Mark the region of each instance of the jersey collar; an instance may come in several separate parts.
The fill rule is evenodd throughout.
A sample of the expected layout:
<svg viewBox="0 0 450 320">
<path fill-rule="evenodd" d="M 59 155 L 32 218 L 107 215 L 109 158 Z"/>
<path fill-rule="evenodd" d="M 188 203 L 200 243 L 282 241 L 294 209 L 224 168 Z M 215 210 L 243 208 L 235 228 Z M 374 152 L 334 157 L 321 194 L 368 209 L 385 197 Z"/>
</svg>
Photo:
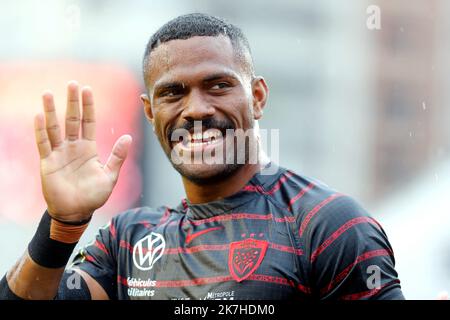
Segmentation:
<svg viewBox="0 0 450 320">
<path fill-rule="evenodd" d="M 271 170 L 272 174 L 266 174 L 267 171 L 263 170 L 255 174 L 240 191 L 228 197 L 218 200 L 200 204 L 191 204 L 188 199 L 183 199 L 176 209 L 178 211 L 185 213 L 187 217 L 194 219 L 203 219 L 223 214 L 227 214 L 232 212 L 236 212 L 238 208 L 255 199 L 255 197 L 263 197 L 264 191 L 270 189 L 280 178 L 286 170 L 273 163 L 269 163 L 265 168 L 272 166 L 273 170 Z"/>
</svg>

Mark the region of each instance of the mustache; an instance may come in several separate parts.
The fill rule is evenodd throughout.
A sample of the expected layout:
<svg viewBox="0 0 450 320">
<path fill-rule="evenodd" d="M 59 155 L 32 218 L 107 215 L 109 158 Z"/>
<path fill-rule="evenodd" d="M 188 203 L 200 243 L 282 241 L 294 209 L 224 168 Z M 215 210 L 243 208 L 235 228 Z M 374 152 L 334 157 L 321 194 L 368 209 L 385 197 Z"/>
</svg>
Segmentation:
<svg viewBox="0 0 450 320">
<path fill-rule="evenodd" d="M 213 118 L 208 118 L 203 120 L 187 121 L 181 125 L 175 127 L 171 127 L 168 132 L 168 139 L 170 142 L 173 132 L 179 129 L 184 129 L 189 131 L 195 127 L 201 125 L 202 127 L 202 132 L 211 129 L 217 129 L 224 133 L 225 133 L 227 129 L 235 129 L 235 125 L 229 120 L 221 120 Z"/>
</svg>

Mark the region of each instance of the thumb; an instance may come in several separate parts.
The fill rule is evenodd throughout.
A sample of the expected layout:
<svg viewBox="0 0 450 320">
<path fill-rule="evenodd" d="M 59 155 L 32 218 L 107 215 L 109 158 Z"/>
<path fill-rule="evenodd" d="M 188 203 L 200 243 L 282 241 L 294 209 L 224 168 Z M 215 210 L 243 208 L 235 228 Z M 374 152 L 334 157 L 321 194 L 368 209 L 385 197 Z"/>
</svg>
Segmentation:
<svg viewBox="0 0 450 320">
<path fill-rule="evenodd" d="M 125 159 L 126 159 L 129 148 L 132 142 L 132 137 L 129 135 L 123 135 L 116 141 L 114 145 L 111 153 L 104 167 L 105 171 L 114 183 L 116 182 L 119 174 L 120 169 Z"/>
</svg>

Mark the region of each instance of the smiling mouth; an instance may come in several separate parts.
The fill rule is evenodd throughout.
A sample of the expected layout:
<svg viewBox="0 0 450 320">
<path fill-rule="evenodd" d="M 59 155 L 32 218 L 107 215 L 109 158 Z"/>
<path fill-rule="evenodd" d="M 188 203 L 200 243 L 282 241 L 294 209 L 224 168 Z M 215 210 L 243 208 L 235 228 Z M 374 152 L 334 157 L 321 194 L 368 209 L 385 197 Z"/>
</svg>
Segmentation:
<svg viewBox="0 0 450 320">
<path fill-rule="evenodd" d="M 176 146 L 186 150 L 193 151 L 202 150 L 208 147 L 214 147 L 223 142 L 224 138 L 224 133 L 219 129 L 210 129 L 205 131 L 199 132 L 188 132 L 185 136 L 180 137 L 179 141 L 172 142 L 173 147 Z"/>
</svg>

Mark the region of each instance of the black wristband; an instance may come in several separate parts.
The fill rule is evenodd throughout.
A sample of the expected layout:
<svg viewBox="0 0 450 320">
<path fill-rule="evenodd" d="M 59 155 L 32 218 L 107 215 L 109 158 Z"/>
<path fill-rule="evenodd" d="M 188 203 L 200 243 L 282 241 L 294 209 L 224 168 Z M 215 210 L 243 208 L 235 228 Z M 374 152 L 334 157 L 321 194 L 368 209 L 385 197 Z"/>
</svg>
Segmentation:
<svg viewBox="0 0 450 320">
<path fill-rule="evenodd" d="M 52 219 L 46 210 L 39 224 L 37 231 L 28 246 L 28 252 L 32 260 L 39 265 L 48 268 L 60 268 L 66 266 L 67 263 L 77 243 L 77 242 L 69 244 L 54 240 L 50 238 L 50 233 L 51 219 Z"/>
<path fill-rule="evenodd" d="M 9 286 L 5 275 L 1 280 L 0 283 L 0 300 L 26 300 L 18 296 L 11 290 Z"/>
</svg>

